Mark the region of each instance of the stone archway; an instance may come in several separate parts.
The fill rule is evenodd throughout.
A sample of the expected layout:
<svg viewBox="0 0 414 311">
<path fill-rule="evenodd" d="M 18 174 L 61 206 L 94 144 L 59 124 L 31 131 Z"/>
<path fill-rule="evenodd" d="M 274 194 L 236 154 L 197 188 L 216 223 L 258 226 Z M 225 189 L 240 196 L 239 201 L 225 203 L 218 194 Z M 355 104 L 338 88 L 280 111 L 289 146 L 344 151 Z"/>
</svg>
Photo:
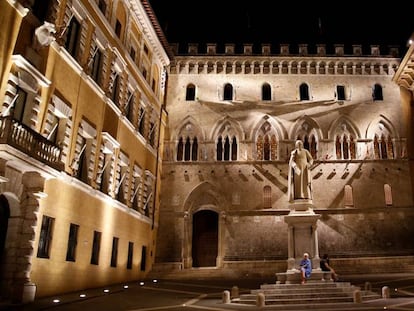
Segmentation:
<svg viewBox="0 0 414 311">
<path fill-rule="evenodd" d="M 218 231 L 219 225 L 218 220 L 219 218 L 217 213 L 211 210 L 202 210 L 197 212 L 193 216 L 192 245 L 192 263 L 193 267 L 216 267 L 218 252 Z"/>
</svg>

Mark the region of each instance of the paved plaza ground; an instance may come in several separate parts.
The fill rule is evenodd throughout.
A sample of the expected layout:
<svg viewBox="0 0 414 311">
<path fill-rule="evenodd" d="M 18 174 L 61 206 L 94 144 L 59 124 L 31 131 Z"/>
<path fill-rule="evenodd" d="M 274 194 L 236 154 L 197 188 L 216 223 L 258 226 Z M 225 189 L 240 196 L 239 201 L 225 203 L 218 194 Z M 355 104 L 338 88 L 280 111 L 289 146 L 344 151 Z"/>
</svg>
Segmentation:
<svg viewBox="0 0 414 311">
<path fill-rule="evenodd" d="M 383 298 L 361 303 L 343 303 L 320 305 L 268 306 L 260 307 L 234 303 L 223 303 L 223 294 L 226 290 L 230 291 L 236 287 L 240 294 L 247 293 L 254 289 L 258 289 L 261 284 L 270 284 L 276 281 L 272 279 L 243 279 L 231 280 L 227 279 L 213 280 L 146 280 L 94 289 L 52 297 L 38 299 L 32 303 L 25 305 L 9 305 L 3 302 L 0 306 L 0 310 L 15 311 L 31 311 L 40 310 L 63 311 L 81 310 L 94 311 L 132 311 L 136 310 L 145 311 L 167 310 L 171 311 L 188 310 L 205 310 L 218 311 L 235 310 L 239 311 L 270 310 L 329 310 L 342 311 L 349 310 L 414 310 L 414 274 L 395 274 L 353 275 L 341 276 L 341 281 L 348 282 L 363 289 L 367 287 L 380 294 L 385 286 L 389 288 L 391 296 L 388 300 Z"/>
</svg>

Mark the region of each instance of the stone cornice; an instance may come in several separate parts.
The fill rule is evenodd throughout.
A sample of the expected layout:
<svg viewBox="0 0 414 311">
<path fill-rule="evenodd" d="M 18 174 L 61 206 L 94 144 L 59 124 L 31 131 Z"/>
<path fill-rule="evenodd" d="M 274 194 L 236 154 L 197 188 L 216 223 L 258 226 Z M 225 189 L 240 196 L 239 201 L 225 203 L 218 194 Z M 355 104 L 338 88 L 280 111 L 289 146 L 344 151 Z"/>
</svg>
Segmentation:
<svg viewBox="0 0 414 311">
<path fill-rule="evenodd" d="M 212 56 L 200 55 L 198 56 L 176 56 L 170 67 L 170 74 L 278 74 L 309 74 L 314 75 L 318 74 L 327 75 L 331 74 L 346 75 L 393 75 L 398 68 L 400 63 L 400 58 L 381 57 L 329 56 L 261 56 L 245 55 L 241 56 L 229 55 L 222 55 Z"/>
</svg>

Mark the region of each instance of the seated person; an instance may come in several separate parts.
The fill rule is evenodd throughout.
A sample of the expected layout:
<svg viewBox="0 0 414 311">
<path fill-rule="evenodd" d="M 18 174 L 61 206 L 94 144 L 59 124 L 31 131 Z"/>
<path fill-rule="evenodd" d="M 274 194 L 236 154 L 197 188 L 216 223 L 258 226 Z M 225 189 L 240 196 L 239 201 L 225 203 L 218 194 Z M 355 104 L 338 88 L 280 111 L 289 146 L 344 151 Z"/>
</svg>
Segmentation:
<svg viewBox="0 0 414 311">
<path fill-rule="evenodd" d="M 328 254 L 324 254 L 321 260 L 320 261 L 320 267 L 322 271 L 327 272 L 331 272 L 331 280 L 337 281 L 338 280 L 338 276 L 335 271 L 330 265 L 329 258 Z"/>
<path fill-rule="evenodd" d="M 308 253 L 304 253 L 303 258 L 300 262 L 300 267 L 302 279 L 301 284 L 305 284 L 307 279 L 311 276 L 312 268 L 311 260 L 309 259 L 309 255 Z"/>
</svg>

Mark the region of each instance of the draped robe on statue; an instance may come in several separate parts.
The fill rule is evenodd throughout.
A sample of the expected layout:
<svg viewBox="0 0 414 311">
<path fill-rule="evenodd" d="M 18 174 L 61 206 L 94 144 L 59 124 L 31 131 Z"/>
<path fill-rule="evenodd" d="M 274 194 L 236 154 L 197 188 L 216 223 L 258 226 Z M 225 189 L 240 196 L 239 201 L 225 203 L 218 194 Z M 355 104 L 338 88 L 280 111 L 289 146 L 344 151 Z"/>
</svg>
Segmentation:
<svg viewBox="0 0 414 311">
<path fill-rule="evenodd" d="M 296 147 L 291 153 L 289 164 L 288 182 L 289 182 L 288 188 L 289 202 L 293 202 L 296 200 L 312 200 L 311 185 L 311 180 L 310 167 L 313 163 L 313 159 L 309 151 L 303 148 L 303 141 L 298 140 L 295 145 Z"/>
</svg>

